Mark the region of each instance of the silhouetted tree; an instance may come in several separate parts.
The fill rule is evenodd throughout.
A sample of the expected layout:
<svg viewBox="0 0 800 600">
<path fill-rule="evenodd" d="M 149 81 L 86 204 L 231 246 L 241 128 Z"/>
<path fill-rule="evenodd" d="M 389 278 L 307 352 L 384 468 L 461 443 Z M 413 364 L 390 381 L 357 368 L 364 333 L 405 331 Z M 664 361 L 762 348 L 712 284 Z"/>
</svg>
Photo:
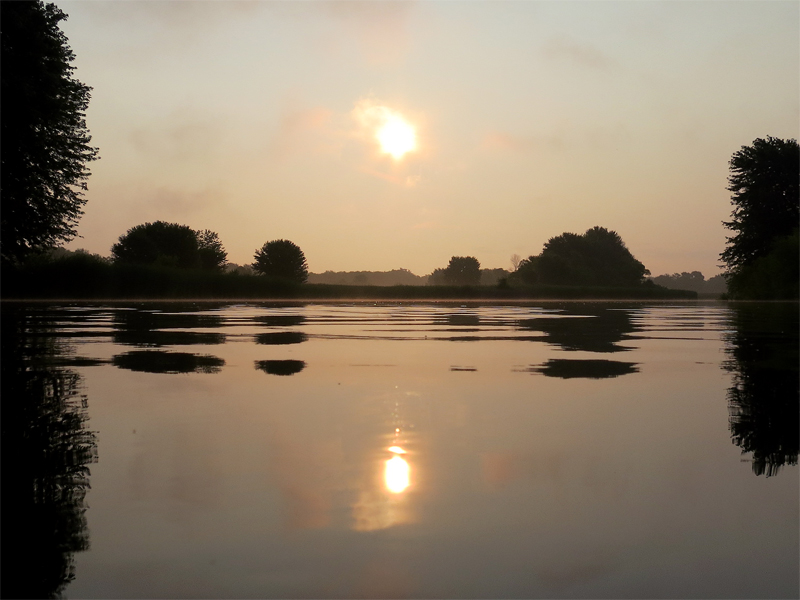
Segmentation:
<svg viewBox="0 0 800 600">
<path fill-rule="evenodd" d="M 115 262 L 142 264 L 154 264 L 186 268 L 196 268 L 199 264 L 198 240 L 195 232 L 187 226 L 174 223 L 168 223 L 161 221 L 147 223 L 133 227 L 125 234 L 119 238 L 119 242 L 112 247 L 112 255 Z"/>
<path fill-rule="evenodd" d="M 532 284 L 609 286 L 615 287 L 636 286 L 643 283 L 645 276 L 650 274 L 641 262 L 635 259 L 617 233 L 601 227 L 595 227 L 588 230 L 582 235 L 566 233 L 548 240 L 540 256 L 532 256 L 521 262 L 518 269 L 512 276 L 523 283 Z"/>
<path fill-rule="evenodd" d="M 790 235 L 797 228 L 800 217 L 800 151 L 796 139 L 784 140 L 770 137 L 766 139 L 756 139 L 751 146 L 745 146 L 734 154 L 730 162 L 729 191 L 733 192 L 732 201 L 734 207 L 731 221 L 724 223 L 725 227 L 735 232 L 721 256 L 730 269 L 751 264 L 758 258 L 768 255 L 776 239 Z"/>
<path fill-rule="evenodd" d="M 481 280 L 480 262 L 475 257 L 459 257 L 455 256 L 450 259 L 448 266 L 444 269 L 436 269 L 429 278 L 430 285 L 479 285 Z"/>
<path fill-rule="evenodd" d="M 58 24 L 68 16 L 54 5 L 36 1 L 0 3 L 0 60 L 2 108 L 2 143 L 0 147 L 2 210 L 0 214 L 0 256 L 3 262 L 20 261 L 32 252 L 73 238 L 86 201 L 83 195 L 89 174 L 87 163 L 96 159 L 98 150 L 90 146 L 91 138 L 84 118 L 92 89 L 73 77 L 75 56 Z"/>
<path fill-rule="evenodd" d="M 273 278 L 298 283 L 306 283 L 308 276 L 308 269 L 306 259 L 301 249 L 290 241 L 281 239 L 268 242 L 263 245 L 261 249 L 257 250 L 254 257 L 253 269 L 260 274 Z"/>
<path fill-rule="evenodd" d="M 200 267 L 207 270 L 223 270 L 227 263 L 227 254 L 219 238 L 217 233 L 209 230 L 196 231 Z"/>
<path fill-rule="evenodd" d="M 735 234 L 728 238 L 727 246 L 721 257 L 728 267 L 728 285 L 732 296 L 744 298 L 797 298 L 800 275 L 800 246 L 798 232 L 800 216 L 800 148 L 794 139 L 784 140 L 769 137 L 755 140 L 751 146 L 744 146 L 731 158 L 728 190 L 732 192 L 732 220 L 723 224 Z"/>
</svg>

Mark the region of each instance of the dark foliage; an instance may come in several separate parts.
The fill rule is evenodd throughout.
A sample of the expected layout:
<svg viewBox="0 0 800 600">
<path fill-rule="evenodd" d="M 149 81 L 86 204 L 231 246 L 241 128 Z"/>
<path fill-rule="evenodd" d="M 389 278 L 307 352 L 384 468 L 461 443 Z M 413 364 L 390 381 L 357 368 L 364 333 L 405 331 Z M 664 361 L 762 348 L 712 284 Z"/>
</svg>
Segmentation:
<svg viewBox="0 0 800 600">
<path fill-rule="evenodd" d="M 734 384 L 728 391 L 731 439 L 744 453 L 751 454 L 753 472 L 757 475 L 775 476 L 784 464 L 796 465 L 798 457 L 800 410 L 800 363 L 798 334 L 800 327 L 797 305 L 793 303 L 753 304 L 732 305 L 732 333 L 727 337 L 729 359 L 725 368 L 733 373 Z"/>
<path fill-rule="evenodd" d="M 450 260 L 448 266 L 443 269 L 436 269 L 429 278 L 429 285 L 435 285 L 473 286 L 481 284 L 481 275 L 480 262 L 474 257 L 463 257 L 453 256 Z"/>
<path fill-rule="evenodd" d="M 671 289 L 691 290 L 703 294 L 722 294 L 726 292 L 727 288 L 725 277 L 722 275 L 717 275 L 707 280 L 701 272 L 697 271 L 661 275 L 651 279 L 656 284 Z"/>
<path fill-rule="evenodd" d="M 751 146 L 744 146 L 731 158 L 728 190 L 732 192 L 732 220 L 723 224 L 734 232 L 721 256 L 728 267 L 728 286 L 731 298 L 752 299 L 797 299 L 799 294 L 800 266 L 798 239 L 798 228 L 800 222 L 800 148 L 794 139 L 784 140 L 768 137 L 755 140 Z"/>
<path fill-rule="evenodd" d="M 652 284 L 633 287 L 607 287 L 539 285 L 515 287 L 461 286 L 371 286 L 300 284 L 260 276 L 151 265 L 112 263 L 86 253 L 50 261 L 27 262 L 21 266 L 10 265 L 3 269 L 3 284 L 0 290 L 4 299 L 40 298 L 61 299 L 280 299 L 303 298 L 336 299 L 525 299 L 541 298 L 560 299 L 592 298 L 597 299 L 619 299 L 696 298 L 696 292 L 671 290 Z"/>
<path fill-rule="evenodd" d="M 357 271 L 339 272 L 329 271 L 319 274 L 309 273 L 308 283 L 343 285 L 367 285 L 382 286 L 405 285 L 424 285 L 428 282 L 425 276 L 418 276 L 406 269 L 395 269 L 387 272 L 373 271 Z"/>
<path fill-rule="evenodd" d="M 198 259 L 200 268 L 207 270 L 223 270 L 227 264 L 227 254 L 219 238 L 217 233 L 209 230 L 195 231 L 198 245 Z"/>
<path fill-rule="evenodd" d="M 764 139 L 756 139 L 751 146 L 744 146 L 731 158 L 728 190 L 732 192 L 732 220 L 723 224 L 735 234 L 728 239 L 728 245 L 721 257 L 731 270 L 748 265 L 770 253 L 776 240 L 791 235 L 798 226 L 800 218 L 800 149 L 796 140 L 768 137 Z"/>
<path fill-rule="evenodd" d="M 3 263 L 19 262 L 35 251 L 73 238 L 86 201 L 83 195 L 89 173 L 87 163 L 97 158 L 97 149 L 90 146 L 91 139 L 84 119 L 90 96 L 90 88 L 73 77 L 74 55 L 58 25 L 67 16 L 53 4 L 45 4 L 40 1 L 21 2 L 0 2 L 0 55 L 2 128 L 0 196 L 2 200 L 0 219 L 0 253 Z"/>
<path fill-rule="evenodd" d="M 641 285 L 649 272 L 642 263 L 635 259 L 617 233 L 601 227 L 595 227 L 588 230 L 582 235 L 566 233 L 550 239 L 539 256 L 533 256 L 521 262 L 518 269 L 510 276 L 510 280 L 528 285 L 535 284 L 626 287 Z"/>
<path fill-rule="evenodd" d="M 157 222 L 138 225 L 128 230 L 111 249 L 113 261 L 121 263 L 149 265 L 153 264 L 183 268 L 197 268 L 200 262 L 198 242 L 196 232 L 187 226 L 174 223 L 158 221 Z"/>
<path fill-rule="evenodd" d="M 729 295 L 732 299 L 767 300 L 797 300 L 800 296 L 800 235 L 797 228 L 793 234 L 776 239 L 769 254 L 755 259 L 752 263 L 739 267 L 727 275 Z"/>
<path fill-rule="evenodd" d="M 301 249 L 290 241 L 281 239 L 267 242 L 255 253 L 253 269 L 257 272 L 270 278 L 295 283 L 305 283 L 308 278 L 308 266 L 304 255 Z"/>
</svg>

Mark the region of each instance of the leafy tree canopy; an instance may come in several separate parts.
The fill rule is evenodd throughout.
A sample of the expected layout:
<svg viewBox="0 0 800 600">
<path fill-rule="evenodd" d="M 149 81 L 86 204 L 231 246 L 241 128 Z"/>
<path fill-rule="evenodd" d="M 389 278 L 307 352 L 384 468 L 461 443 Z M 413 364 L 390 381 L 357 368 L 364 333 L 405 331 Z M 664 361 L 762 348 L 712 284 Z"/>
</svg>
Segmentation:
<svg viewBox="0 0 800 600">
<path fill-rule="evenodd" d="M 582 235 L 566 233 L 548 240 L 541 254 L 522 261 L 514 275 L 517 280 L 530 284 L 610 286 L 615 287 L 635 286 L 643 283 L 645 276 L 650 274 L 641 262 L 635 259 L 617 233 L 601 227 L 595 227 L 588 230 Z"/>
<path fill-rule="evenodd" d="M 433 285 L 479 285 L 481 280 L 481 271 L 479 261 L 474 257 L 463 257 L 453 256 L 450 260 L 447 268 L 434 270 L 429 279 L 429 283 Z"/>
<path fill-rule="evenodd" d="M 211 270 L 221 270 L 226 263 L 227 255 L 216 233 L 208 230 L 196 231 L 184 225 L 159 221 L 152 223 L 147 223 L 135 226 L 119 238 L 119 242 L 112 247 L 112 256 L 115 262 L 142 264 L 151 264 L 184 268 L 201 268 Z"/>
<path fill-rule="evenodd" d="M 729 185 L 727 189 L 732 192 L 732 220 L 723 224 L 734 233 L 721 257 L 732 273 L 770 254 L 777 239 L 791 236 L 798 227 L 800 216 L 800 149 L 795 139 L 783 140 L 769 136 L 765 139 L 755 139 L 751 146 L 744 146 L 732 156 L 730 163 Z"/>
<path fill-rule="evenodd" d="M 217 233 L 209 230 L 195 231 L 198 245 L 199 263 L 200 267 L 207 270 L 219 270 L 224 268 L 227 264 L 227 254 L 219 238 Z"/>
<path fill-rule="evenodd" d="M 68 17 L 53 4 L 45 4 L 40 1 L 0 2 L 0 62 L 2 105 L 2 144 L 0 148 L 2 210 L 0 216 L 0 252 L 3 262 L 20 261 L 32 252 L 73 238 L 86 201 L 83 196 L 89 174 L 87 163 L 96 159 L 98 150 L 90 146 L 91 139 L 85 120 L 91 89 L 73 77 L 74 55 L 58 23 Z"/>
<path fill-rule="evenodd" d="M 305 256 L 301 249 L 290 241 L 281 239 L 265 243 L 262 248 L 256 251 L 254 258 L 253 269 L 260 274 L 273 278 L 298 283 L 305 283 L 308 278 L 308 268 Z"/>
</svg>

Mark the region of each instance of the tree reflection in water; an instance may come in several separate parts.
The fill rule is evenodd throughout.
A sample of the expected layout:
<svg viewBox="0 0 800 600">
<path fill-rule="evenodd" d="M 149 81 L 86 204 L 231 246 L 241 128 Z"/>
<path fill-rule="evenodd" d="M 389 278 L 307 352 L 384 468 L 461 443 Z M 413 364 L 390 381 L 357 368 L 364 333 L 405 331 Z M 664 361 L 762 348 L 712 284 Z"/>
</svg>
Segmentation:
<svg viewBox="0 0 800 600">
<path fill-rule="evenodd" d="M 775 476 L 785 464 L 796 465 L 798 457 L 798 424 L 800 420 L 800 386 L 798 358 L 798 306 L 794 303 L 732 305 L 732 330 L 726 340 L 729 359 L 723 367 L 734 374 L 734 385 L 728 391 L 731 438 L 746 453 L 752 453 L 752 471 L 757 475 Z"/>
<path fill-rule="evenodd" d="M 55 358 L 66 350 L 51 333 L 35 325 L 34 315 L 14 306 L 3 306 L 2 313 L 2 478 L 3 491 L 2 514 L 2 576 L 0 593 L 6 598 L 57 598 L 74 578 L 74 553 L 89 548 L 84 499 L 89 483 L 89 464 L 97 459 L 95 434 L 85 429 L 87 418 L 87 397 L 80 394 L 81 376 L 72 370 L 57 366 Z"/>
<path fill-rule="evenodd" d="M 211 355 L 200 355 L 189 353 L 171 352 L 156 350 L 143 350 L 141 351 L 133 351 L 113 356 L 111 363 L 119 368 L 142 372 L 172 374 L 197 372 L 210 374 L 219 372 L 225 364 L 224 359 Z"/>
<path fill-rule="evenodd" d="M 255 361 L 255 368 L 269 374 L 281 376 L 289 376 L 298 373 L 304 369 L 306 365 L 305 361 L 285 359 L 287 360 L 269 360 Z"/>
<path fill-rule="evenodd" d="M 566 305 L 557 315 L 520 320 L 518 324 L 520 329 L 547 333 L 547 343 L 557 346 L 566 351 L 583 351 L 599 353 L 613 353 L 632 349 L 618 343 L 628 339 L 638 328 L 631 320 L 630 309 L 613 305 L 605 306 L 601 304 L 592 303 L 585 305 Z"/>
<path fill-rule="evenodd" d="M 529 371 L 543 374 L 549 377 L 554 377 L 563 379 L 578 378 L 605 379 L 638 372 L 638 367 L 636 363 L 598 359 L 586 359 L 582 360 L 568 359 L 551 359 L 542 365 L 531 367 Z"/>
</svg>

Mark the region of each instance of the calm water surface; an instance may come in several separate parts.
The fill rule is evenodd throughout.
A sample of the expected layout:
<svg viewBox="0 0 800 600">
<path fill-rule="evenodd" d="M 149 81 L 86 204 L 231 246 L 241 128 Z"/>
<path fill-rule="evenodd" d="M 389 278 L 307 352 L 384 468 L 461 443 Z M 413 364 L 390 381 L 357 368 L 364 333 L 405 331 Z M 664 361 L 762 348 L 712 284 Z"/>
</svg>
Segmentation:
<svg viewBox="0 0 800 600">
<path fill-rule="evenodd" d="M 798 596 L 798 305 L 566 303 L 504 306 L 444 304 L 235 304 L 21 305 L 2 305 L 3 595 L 63 595 L 70 598 L 255 597 L 606 597 L 781 598 Z"/>
</svg>

